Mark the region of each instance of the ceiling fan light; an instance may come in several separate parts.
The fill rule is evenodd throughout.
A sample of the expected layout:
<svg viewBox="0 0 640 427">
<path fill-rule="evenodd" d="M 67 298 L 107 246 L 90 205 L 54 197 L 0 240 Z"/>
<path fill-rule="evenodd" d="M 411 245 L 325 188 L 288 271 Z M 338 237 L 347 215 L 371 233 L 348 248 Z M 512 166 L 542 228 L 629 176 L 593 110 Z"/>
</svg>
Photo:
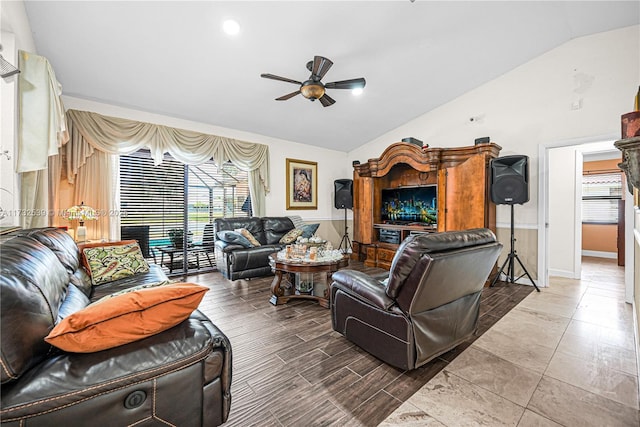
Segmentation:
<svg viewBox="0 0 640 427">
<path fill-rule="evenodd" d="M 354 88 L 353 90 L 352 88 L 352 93 L 354 96 L 358 96 L 362 94 L 363 92 L 363 88 Z"/>
<path fill-rule="evenodd" d="M 303 85 L 300 89 L 300 91 L 305 98 L 312 99 L 318 99 L 323 96 L 325 92 L 325 88 L 320 84 L 309 84 Z"/>
</svg>

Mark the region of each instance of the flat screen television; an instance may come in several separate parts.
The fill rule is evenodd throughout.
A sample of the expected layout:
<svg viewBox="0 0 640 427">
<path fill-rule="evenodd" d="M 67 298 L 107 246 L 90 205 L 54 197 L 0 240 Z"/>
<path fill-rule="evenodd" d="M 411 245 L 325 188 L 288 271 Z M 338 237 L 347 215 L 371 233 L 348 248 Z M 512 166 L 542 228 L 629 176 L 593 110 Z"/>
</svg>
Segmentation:
<svg viewBox="0 0 640 427">
<path fill-rule="evenodd" d="M 381 220 L 387 223 L 406 224 L 410 224 L 414 223 L 428 225 L 433 225 L 437 224 L 437 184 L 425 186 L 405 187 L 390 189 L 383 189 L 381 193 Z"/>
</svg>

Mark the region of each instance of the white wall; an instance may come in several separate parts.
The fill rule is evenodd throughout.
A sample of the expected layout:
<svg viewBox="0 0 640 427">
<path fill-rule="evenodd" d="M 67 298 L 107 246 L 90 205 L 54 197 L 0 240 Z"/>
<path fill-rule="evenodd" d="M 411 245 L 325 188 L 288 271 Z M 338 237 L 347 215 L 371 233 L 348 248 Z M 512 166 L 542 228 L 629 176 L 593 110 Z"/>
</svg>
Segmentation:
<svg viewBox="0 0 640 427">
<path fill-rule="evenodd" d="M 20 0 L 4 1 L 0 1 L 0 27 L 2 31 L 14 33 L 15 37 L 15 48 L 23 50 L 33 53 L 37 53 L 35 44 L 24 5 L 24 2 Z"/>
<path fill-rule="evenodd" d="M 411 121 L 350 152 L 348 156 L 349 160 L 364 160 L 379 156 L 388 145 L 411 135 L 434 147 L 451 147 L 472 145 L 477 137 L 490 136 L 492 141 L 503 147 L 500 155 L 520 154 L 530 156 L 530 202 L 516 209 L 515 226 L 523 228 L 537 228 L 538 168 L 537 162 L 538 145 L 570 139 L 620 133 L 620 115 L 633 110 L 633 101 L 640 79 L 640 25 L 579 38 L 568 42 L 426 114 Z M 499 226 L 508 227 L 510 222 L 510 209 L 506 206 L 498 206 L 497 218 Z M 572 109 L 575 102 L 581 108 Z"/>
<path fill-rule="evenodd" d="M 325 149 L 236 130 L 125 108 L 72 97 L 63 96 L 64 108 L 96 112 L 104 115 L 124 118 L 228 137 L 246 141 L 268 145 L 270 153 L 270 192 L 266 198 L 266 215 L 272 216 L 301 215 L 305 221 L 322 221 L 344 219 L 344 212 L 333 208 L 333 183 L 335 179 L 352 178 L 352 166 L 347 160 L 346 153 Z M 318 162 L 318 210 L 287 210 L 285 193 L 286 189 L 285 171 L 286 167 L 286 158 L 290 158 Z"/>
</svg>

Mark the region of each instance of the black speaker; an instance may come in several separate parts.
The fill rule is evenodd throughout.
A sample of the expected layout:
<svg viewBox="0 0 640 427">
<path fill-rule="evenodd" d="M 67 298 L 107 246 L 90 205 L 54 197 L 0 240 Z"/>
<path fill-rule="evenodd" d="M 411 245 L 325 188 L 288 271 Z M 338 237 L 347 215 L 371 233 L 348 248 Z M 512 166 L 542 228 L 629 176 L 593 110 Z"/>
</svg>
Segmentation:
<svg viewBox="0 0 640 427">
<path fill-rule="evenodd" d="M 497 204 L 506 204 L 510 205 L 517 204 L 522 204 L 529 201 L 529 188 L 528 183 L 529 179 L 528 162 L 528 156 L 520 155 L 513 155 L 494 159 L 491 162 L 491 201 Z"/>
<path fill-rule="evenodd" d="M 402 142 L 409 143 L 422 147 L 423 145 L 423 141 L 417 139 L 412 137 L 402 138 Z"/>
<path fill-rule="evenodd" d="M 338 209 L 353 209 L 353 180 L 349 179 L 339 179 L 334 181 L 334 185 L 335 191 L 334 199 L 335 207 Z"/>
</svg>

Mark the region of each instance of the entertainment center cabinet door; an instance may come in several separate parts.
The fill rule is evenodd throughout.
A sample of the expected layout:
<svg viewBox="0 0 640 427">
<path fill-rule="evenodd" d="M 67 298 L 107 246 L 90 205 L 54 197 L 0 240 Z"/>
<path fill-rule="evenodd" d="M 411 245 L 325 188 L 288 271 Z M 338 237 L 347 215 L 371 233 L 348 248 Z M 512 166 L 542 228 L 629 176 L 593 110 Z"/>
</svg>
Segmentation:
<svg viewBox="0 0 640 427">
<path fill-rule="evenodd" d="M 354 193 L 354 205 L 353 210 L 354 222 L 353 227 L 354 229 L 353 240 L 365 245 L 373 243 L 375 239 L 373 204 L 373 194 L 374 182 L 372 177 L 360 177 L 357 172 L 354 172 L 354 185 L 353 189 Z"/>
<path fill-rule="evenodd" d="M 391 265 L 397 249 L 397 245 L 392 244 L 378 243 L 379 244 L 369 245 L 366 249 L 366 258 L 364 262 L 365 266 L 381 268 L 388 270 L 390 270 Z"/>
<path fill-rule="evenodd" d="M 488 199 L 487 184 L 488 174 L 487 160 L 484 155 L 475 155 L 470 157 L 462 163 L 454 167 L 447 168 L 445 176 L 445 231 L 486 227 L 490 227 L 489 220 L 491 216 L 489 210 L 496 208 Z"/>
</svg>

